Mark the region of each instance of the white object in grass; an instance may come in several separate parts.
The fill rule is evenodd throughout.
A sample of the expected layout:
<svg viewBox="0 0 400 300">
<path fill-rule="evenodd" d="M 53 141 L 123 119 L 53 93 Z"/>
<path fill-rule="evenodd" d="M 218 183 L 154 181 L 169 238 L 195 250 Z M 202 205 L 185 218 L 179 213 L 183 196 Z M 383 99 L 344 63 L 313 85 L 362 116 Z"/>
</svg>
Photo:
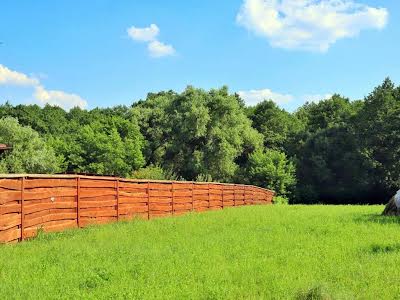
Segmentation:
<svg viewBox="0 0 400 300">
<path fill-rule="evenodd" d="M 400 190 L 398 190 L 394 197 L 395 204 L 397 208 L 400 208 Z"/>
</svg>

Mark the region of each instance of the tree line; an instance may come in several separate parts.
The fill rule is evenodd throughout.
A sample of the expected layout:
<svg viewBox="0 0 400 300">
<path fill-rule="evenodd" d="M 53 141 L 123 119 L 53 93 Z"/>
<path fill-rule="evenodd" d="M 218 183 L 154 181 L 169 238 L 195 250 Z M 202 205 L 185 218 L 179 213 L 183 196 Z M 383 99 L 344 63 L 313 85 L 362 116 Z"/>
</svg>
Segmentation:
<svg viewBox="0 0 400 300">
<path fill-rule="evenodd" d="M 400 185 L 400 87 L 396 87 L 390 79 L 386 79 L 363 100 L 352 101 L 336 93 L 330 99 L 305 104 L 292 113 L 279 108 L 273 101 L 268 99 L 249 108 L 238 95 L 229 92 L 227 87 L 207 91 L 189 86 L 181 93 L 166 91 L 148 94 L 147 98 L 134 103 L 129 107 L 125 106 L 87 110 L 76 108 L 66 111 L 57 106 L 19 105 L 14 106 L 7 102 L 0 106 L 0 142 L 13 146 L 13 150 L 0 153 L 0 173 L 80 173 L 152 179 L 186 180 L 232 182 L 257 185 L 275 190 L 279 196 L 279 201 L 289 201 L 293 203 L 330 203 L 335 204 L 384 203 Z"/>
</svg>

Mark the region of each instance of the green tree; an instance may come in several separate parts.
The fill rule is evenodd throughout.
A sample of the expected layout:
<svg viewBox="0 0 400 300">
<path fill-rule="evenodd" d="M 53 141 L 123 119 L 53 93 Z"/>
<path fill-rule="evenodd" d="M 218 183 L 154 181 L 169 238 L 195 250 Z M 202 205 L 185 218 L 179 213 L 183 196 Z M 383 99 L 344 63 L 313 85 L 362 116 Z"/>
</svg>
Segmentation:
<svg viewBox="0 0 400 300">
<path fill-rule="evenodd" d="M 40 137 L 38 133 L 29 127 L 21 126 L 15 118 L 6 117 L 0 119 L 0 142 L 13 146 L 12 150 L 4 153 L 0 155 L 0 173 L 55 173 L 60 171 L 61 159 L 55 155 L 53 148 L 48 145 L 45 140 Z"/>
<path fill-rule="evenodd" d="M 192 180 L 196 179 L 198 175 L 210 177 L 217 181 L 231 181 L 245 164 L 248 154 L 262 146 L 262 136 L 252 128 L 250 120 L 246 117 L 244 109 L 237 96 L 229 94 L 226 87 L 216 90 L 206 91 L 189 87 L 183 93 L 165 92 L 149 95 L 146 101 L 140 103 L 133 108 L 139 119 L 142 132 L 148 142 L 146 154 L 148 159 L 147 163 L 159 165 L 166 169 L 170 169 L 180 176 Z"/>
<path fill-rule="evenodd" d="M 359 137 L 359 141 L 362 153 L 374 169 L 374 180 L 375 188 L 382 194 L 386 194 L 386 198 L 400 187 L 400 87 L 396 88 L 393 82 L 387 77 L 382 84 L 374 89 L 374 91 L 365 98 L 364 104 L 357 118 L 357 130 Z"/>
<path fill-rule="evenodd" d="M 288 159 L 284 153 L 277 150 L 270 149 L 264 150 L 257 150 L 249 156 L 248 166 L 247 170 L 249 183 L 274 190 L 279 196 L 288 197 L 290 194 L 296 182 L 295 173 L 295 165 Z"/>
<path fill-rule="evenodd" d="M 296 116 L 291 114 L 280 108 L 271 100 L 259 102 L 255 107 L 248 108 L 248 114 L 254 128 L 264 136 L 264 147 L 282 150 L 284 150 L 289 140 L 293 138 L 294 135 L 304 129 L 301 122 L 297 118 Z"/>
</svg>

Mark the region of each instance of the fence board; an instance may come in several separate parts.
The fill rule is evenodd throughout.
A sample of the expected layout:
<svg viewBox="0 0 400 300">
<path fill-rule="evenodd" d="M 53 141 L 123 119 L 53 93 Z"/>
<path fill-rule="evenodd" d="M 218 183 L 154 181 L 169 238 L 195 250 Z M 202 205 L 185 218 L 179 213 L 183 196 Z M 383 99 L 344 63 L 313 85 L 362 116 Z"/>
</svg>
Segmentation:
<svg viewBox="0 0 400 300">
<path fill-rule="evenodd" d="M 98 177 L 71 175 L 14 175 L 0 177 L 0 243 L 14 242 L 23 238 L 35 236 L 39 227 L 46 231 L 56 231 L 74 227 L 82 227 L 92 224 L 99 224 L 136 217 L 149 219 L 173 215 L 179 215 L 194 211 L 220 210 L 226 207 L 249 205 L 267 204 L 272 203 L 274 192 L 257 187 L 238 184 L 205 183 L 191 182 L 145 181 L 124 179 L 108 177 Z"/>
</svg>

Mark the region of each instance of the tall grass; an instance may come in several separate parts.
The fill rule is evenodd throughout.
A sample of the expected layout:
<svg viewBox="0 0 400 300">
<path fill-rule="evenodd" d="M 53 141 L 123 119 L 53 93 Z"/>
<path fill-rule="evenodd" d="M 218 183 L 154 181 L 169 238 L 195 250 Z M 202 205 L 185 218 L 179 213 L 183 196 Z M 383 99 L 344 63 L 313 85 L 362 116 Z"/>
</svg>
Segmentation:
<svg viewBox="0 0 400 300">
<path fill-rule="evenodd" d="M 34 240 L 15 245 L 0 246 L 0 299 L 16 298 L 23 299 L 217 299 L 394 299 L 400 295 L 398 280 L 400 273 L 400 220 L 393 218 L 383 218 L 378 215 L 384 207 L 338 206 L 260 206 L 236 208 L 172 218 L 127 222 L 53 234 L 45 234 Z"/>
</svg>

